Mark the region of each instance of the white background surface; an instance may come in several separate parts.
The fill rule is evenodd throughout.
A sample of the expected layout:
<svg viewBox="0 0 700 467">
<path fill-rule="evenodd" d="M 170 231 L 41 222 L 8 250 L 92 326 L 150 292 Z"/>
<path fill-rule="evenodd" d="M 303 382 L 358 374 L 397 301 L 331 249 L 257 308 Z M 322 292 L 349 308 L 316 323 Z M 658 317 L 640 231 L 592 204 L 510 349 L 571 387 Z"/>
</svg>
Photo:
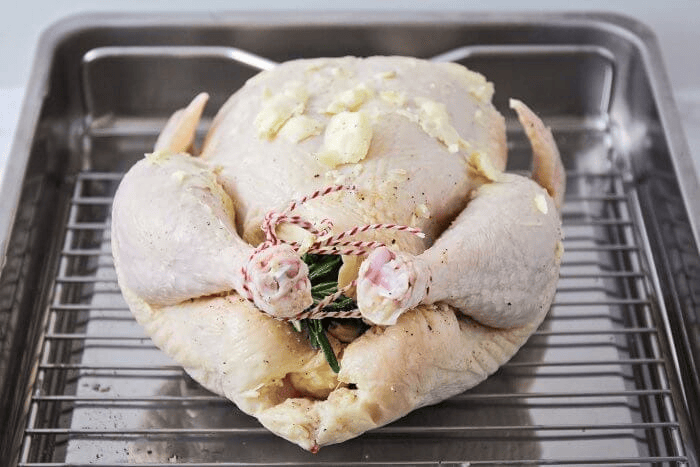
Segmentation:
<svg viewBox="0 0 700 467">
<path fill-rule="evenodd" d="M 628 15 L 648 25 L 657 37 L 696 167 L 700 167 L 700 57 L 696 49 L 700 43 L 700 0 L 677 0 L 649 2 L 645 0 L 584 0 L 564 2 L 551 0 L 530 0 L 526 2 L 513 0 L 467 1 L 423 0 L 411 1 L 389 0 L 302 0 L 286 2 L 281 0 L 248 0 L 232 1 L 210 0 L 72 0 L 19 0 L 8 5 L 0 16 L 0 122 L 0 184 L 10 149 L 23 96 L 40 34 L 54 22 L 71 14 L 99 11 L 199 11 L 214 12 L 218 10 L 288 10 L 292 11 L 351 10 L 414 11 L 450 11 L 533 12 L 590 11 L 613 12 Z"/>
</svg>

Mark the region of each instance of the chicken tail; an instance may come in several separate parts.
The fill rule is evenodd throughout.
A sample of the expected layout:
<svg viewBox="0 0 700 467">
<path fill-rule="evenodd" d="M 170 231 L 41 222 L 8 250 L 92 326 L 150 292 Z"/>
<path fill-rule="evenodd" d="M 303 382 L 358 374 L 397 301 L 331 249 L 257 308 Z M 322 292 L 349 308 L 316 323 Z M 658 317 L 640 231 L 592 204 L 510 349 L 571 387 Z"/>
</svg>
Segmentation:
<svg viewBox="0 0 700 467">
<path fill-rule="evenodd" d="M 556 144 L 549 128 L 545 126 L 541 119 L 522 102 L 515 99 L 510 99 L 510 107 L 516 112 L 530 142 L 533 154 L 532 179 L 545 188 L 554 201 L 557 208 L 560 212 L 565 193 L 566 177 L 564 167 Z"/>
</svg>

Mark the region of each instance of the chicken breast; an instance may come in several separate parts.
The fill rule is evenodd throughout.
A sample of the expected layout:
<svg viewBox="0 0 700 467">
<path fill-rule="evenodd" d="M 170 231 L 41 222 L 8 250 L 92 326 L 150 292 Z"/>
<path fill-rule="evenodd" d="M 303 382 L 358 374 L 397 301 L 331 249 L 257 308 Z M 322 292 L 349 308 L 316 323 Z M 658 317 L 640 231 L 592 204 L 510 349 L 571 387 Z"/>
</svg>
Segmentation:
<svg viewBox="0 0 700 467">
<path fill-rule="evenodd" d="M 421 228 L 427 235 L 421 242 L 414 236 L 397 236 L 392 232 L 375 232 L 374 238 L 398 242 L 397 248 L 419 252 L 434 241 L 464 207 L 473 185 L 465 157 L 475 151 L 487 156 L 498 170 L 504 170 L 507 156 L 504 119 L 491 104 L 493 85 L 480 75 L 454 63 L 435 63 L 409 58 L 391 57 L 316 59 L 287 62 L 268 72 L 257 75 L 231 97 L 218 113 L 205 140 L 200 157 L 221 169 L 220 176 L 224 187 L 234 200 L 239 231 L 246 240 L 256 245 L 261 239 L 260 224 L 268 211 L 284 208 L 289 201 L 329 185 L 345 184 L 357 187 L 357 191 L 317 199 L 296 208 L 299 215 L 313 222 L 328 218 L 333 220 L 335 233 L 358 225 L 387 222 Z"/>
<path fill-rule="evenodd" d="M 207 99 L 204 93 L 170 119 L 151 154 L 134 166 L 124 177 L 113 202 L 112 246 L 119 282 L 130 309 L 155 342 L 206 388 L 228 398 L 275 433 L 311 451 L 352 438 L 425 405 L 436 403 L 479 383 L 514 355 L 544 318 L 554 296 L 562 252 L 560 210 L 564 189 L 564 171 L 552 134 L 523 102 L 511 102 L 533 146 L 533 179 L 506 172 L 505 120 L 490 103 L 494 87 L 482 76 L 456 64 L 430 62 L 404 57 L 343 58 L 291 61 L 256 76 L 230 98 L 215 117 L 199 153 L 192 148 L 194 131 Z M 355 313 L 371 326 L 363 334 L 338 340 L 329 331 L 328 338 L 340 368 L 335 374 L 324 357 L 289 321 L 310 314 L 311 288 L 307 267 L 300 257 L 305 251 L 344 255 L 338 281 L 359 304 Z"/>
</svg>

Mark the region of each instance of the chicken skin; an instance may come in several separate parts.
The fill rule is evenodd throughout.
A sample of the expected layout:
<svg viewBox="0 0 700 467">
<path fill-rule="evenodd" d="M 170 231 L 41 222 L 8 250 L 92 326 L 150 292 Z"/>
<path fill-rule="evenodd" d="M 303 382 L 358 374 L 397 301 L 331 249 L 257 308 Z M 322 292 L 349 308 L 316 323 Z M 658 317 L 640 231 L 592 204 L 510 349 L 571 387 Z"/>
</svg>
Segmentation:
<svg viewBox="0 0 700 467">
<path fill-rule="evenodd" d="M 195 131 L 208 96 L 201 94 L 169 120 L 151 153 L 125 174 L 113 204 L 112 245 L 119 282 L 130 309 L 155 342 L 205 387 L 230 399 L 272 431 L 312 452 L 324 445 L 341 442 L 400 417 L 418 407 L 433 404 L 476 385 L 511 358 L 543 320 L 554 296 L 563 251 L 560 214 L 565 179 L 562 162 L 550 131 L 523 102 L 510 101 L 534 149 L 532 178 L 506 173 L 505 120 L 492 105 L 493 86 L 484 77 L 455 63 L 438 63 L 403 57 L 340 58 L 290 61 L 253 77 L 220 108 L 198 152 L 193 146 Z M 328 339 L 341 367 L 337 374 L 290 322 L 307 315 L 312 304 L 309 270 L 301 256 L 306 252 L 343 255 L 337 285 L 357 302 L 356 315 L 370 327 L 363 334 L 341 341 L 329 333 Z"/>
</svg>

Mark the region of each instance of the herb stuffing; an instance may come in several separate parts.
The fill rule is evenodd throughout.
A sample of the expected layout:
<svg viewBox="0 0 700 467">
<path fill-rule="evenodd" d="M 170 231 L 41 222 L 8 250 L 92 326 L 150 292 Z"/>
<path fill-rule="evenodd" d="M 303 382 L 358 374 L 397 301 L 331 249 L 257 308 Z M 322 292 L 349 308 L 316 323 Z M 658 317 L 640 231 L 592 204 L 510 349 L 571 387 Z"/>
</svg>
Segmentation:
<svg viewBox="0 0 700 467">
<path fill-rule="evenodd" d="M 313 300 L 313 307 L 326 297 L 337 292 L 339 271 L 342 264 L 342 258 L 338 255 L 326 255 L 306 254 L 301 257 L 309 269 L 309 277 L 311 284 L 311 293 Z M 312 319 L 306 318 L 294 323 L 296 331 L 307 331 L 311 346 L 315 349 L 321 349 L 329 365 L 334 372 L 338 373 L 340 368 L 335 354 L 328 340 L 326 333 L 329 324 L 334 318 L 318 319 Z M 341 296 L 333 302 L 327 305 L 324 309 L 328 311 L 348 311 L 356 308 L 356 302 L 348 297 Z"/>
</svg>

